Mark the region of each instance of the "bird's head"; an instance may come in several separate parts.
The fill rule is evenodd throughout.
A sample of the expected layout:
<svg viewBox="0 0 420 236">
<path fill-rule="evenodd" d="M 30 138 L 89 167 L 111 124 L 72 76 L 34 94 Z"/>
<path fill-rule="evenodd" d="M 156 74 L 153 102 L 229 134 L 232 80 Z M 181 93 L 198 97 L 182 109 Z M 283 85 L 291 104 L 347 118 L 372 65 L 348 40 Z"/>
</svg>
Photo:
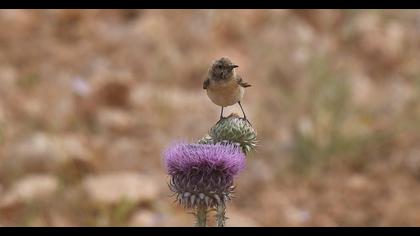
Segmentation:
<svg viewBox="0 0 420 236">
<path fill-rule="evenodd" d="M 209 71 L 211 78 L 213 78 L 217 80 L 225 80 L 231 78 L 234 72 L 234 68 L 235 68 L 239 67 L 233 63 L 230 59 L 226 57 L 222 57 L 214 62 L 211 67 Z"/>
</svg>

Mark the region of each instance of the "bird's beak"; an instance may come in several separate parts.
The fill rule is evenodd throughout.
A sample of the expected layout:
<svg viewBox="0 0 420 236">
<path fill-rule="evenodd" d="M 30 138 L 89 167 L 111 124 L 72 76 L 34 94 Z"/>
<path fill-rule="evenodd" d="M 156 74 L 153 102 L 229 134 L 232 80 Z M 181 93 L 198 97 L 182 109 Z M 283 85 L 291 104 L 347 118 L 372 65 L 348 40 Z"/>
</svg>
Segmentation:
<svg viewBox="0 0 420 236">
<path fill-rule="evenodd" d="M 231 67 L 230 65 L 231 69 L 239 67 L 238 65 L 231 65 Z"/>
</svg>

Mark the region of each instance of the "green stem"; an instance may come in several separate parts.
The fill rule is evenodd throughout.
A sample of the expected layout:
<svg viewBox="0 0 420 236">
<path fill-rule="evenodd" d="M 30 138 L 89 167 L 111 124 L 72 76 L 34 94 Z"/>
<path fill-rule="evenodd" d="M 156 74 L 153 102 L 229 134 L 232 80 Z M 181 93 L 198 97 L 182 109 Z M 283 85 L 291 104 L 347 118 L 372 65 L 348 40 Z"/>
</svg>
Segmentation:
<svg viewBox="0 0 420 236">
<path fill-rule="evenodd" d="M 216 216 L 217 224 L 218 227 L 224 227 L 226 222 L 227 218 L 225 214 L 226 214 L 226 208 L 224 204 L 222 204 L 217 206 L 217 212 Z"/>
<path fill-rule="evenodd" d="M 206 227 L 207 219 L 207 207 L 204 205 L 200 204 L 199 206 L 198 204 L 196 215 L 196 227 Z"/>
</svg>

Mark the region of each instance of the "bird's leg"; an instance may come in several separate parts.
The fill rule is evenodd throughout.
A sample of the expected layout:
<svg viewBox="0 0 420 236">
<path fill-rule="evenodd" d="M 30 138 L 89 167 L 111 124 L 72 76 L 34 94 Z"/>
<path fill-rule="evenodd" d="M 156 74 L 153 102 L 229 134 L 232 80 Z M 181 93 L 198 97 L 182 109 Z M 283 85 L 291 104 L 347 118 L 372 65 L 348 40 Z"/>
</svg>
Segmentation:
<svg viewBox="0 0 420 236">
<path fill-rule="evenodd" d="M 238 103 L 243 113 L 243 115 L 244 117 L 242 118 L 247 119 L 246 116 L 246 115 L 243 109 L 240 101 L 238 101 Z"/>
<path fill-rule="evenodd" d="M 218 121 L 216 124 L 216 125 L 225 118 L 223 116 L 223 111 L 224 107 L 222 106 L 219 120 Z"/>
<path fill-rule="evenodd" d="M 223 119 L 223 111 L 224 107 L 222 105 L 220 116 L 220 120 Z"/>
<path fill-rule="evenodd" d="M 246 120 L 251 126 L 251 123 L 249 121 L 246 117 L 246 115 L 243 109 L 240 101 L 238 101 L 238 103 L 243 113 L 243 117 L 244 115 L 243 119 Z"/>
</svg>

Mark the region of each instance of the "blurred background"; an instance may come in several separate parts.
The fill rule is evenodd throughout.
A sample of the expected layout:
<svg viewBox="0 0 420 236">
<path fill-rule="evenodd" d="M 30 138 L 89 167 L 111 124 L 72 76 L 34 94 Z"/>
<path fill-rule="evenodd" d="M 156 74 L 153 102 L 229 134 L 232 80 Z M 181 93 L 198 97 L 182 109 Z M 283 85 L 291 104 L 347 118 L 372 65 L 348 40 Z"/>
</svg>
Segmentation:
<svg viewBox="0 0 420 236">
<path fill-rule="evenodd" d="M 241 67 L 236 71 L 254 87 L 248 88 L 242 104 L 259 137 L 259 150 L 249 156 L 246 170 L 237 178 L 236 197 L 228 207 L 228 226 L 409 226 L 420 225 L 420 69 L 420 10 L 0 10 L 0 17 L 0 124 L 0 226 L 192 226 L 193 216 L 173 202 L 161 156 L 163 149 L 173 141 L 181 139 L 194 142 L 203 137 L 218 119 L 220 108 L 211 103 L 201 85 L 212 61 L 226 55 Z M 238 106 L 225 109 L 225 115 L 234 112 L 241 114 Z"/>
</svg>

